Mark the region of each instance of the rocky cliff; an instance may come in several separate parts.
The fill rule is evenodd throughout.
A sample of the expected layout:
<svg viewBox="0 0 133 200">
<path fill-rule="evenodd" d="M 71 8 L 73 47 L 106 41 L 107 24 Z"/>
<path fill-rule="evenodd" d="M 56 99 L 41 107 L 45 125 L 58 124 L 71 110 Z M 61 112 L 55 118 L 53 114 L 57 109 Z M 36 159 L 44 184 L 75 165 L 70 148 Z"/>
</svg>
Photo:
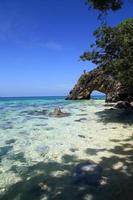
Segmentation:
<svg viewBox="0 0 133 200">
<path fill-rule="evenodd" d="M 91 95 L 91 93 L 95 90 L 104 93 L 106 96 L 106 101 L 109 102 L 114 102 L 122 100 L 126 100 L 130 98 L 133 98 L 133 89 L 131 88 L 126 88 L 123 86 L 121 84 L 112 74 L 104 71 L 102 67 L 99 67 L 89 72 L 82 74 L 77 83 L 66 98 L 66 99 L 75 100 L 86 99 L 90 99 Z"/>
</svg>

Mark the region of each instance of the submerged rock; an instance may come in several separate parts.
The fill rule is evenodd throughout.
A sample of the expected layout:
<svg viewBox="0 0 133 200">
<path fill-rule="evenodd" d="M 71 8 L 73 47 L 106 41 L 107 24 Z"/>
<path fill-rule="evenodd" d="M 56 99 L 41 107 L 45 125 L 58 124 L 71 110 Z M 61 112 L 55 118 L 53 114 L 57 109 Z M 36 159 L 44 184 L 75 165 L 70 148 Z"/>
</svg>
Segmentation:
<svg viewBox="0 0 133 200">
<path fill-rule="evenodd" d="M 79 137 L 84 138 L 86 137 L 83 135 L 78 135 Z"/>
<path fill-rule="evenodd" d="M 40 182 L 38 185 L 38 188 L 43 191 L 46 192 L 47 192 L 51 191 L 50 187 L 48 187 L 47 183 Z"/>
<path fill-rule="evenodd" d="M 86 121 L 88 119 L 86 118 L 81 118 L 73 121 L 77 122 Z"/>
<path fill-rule="evenodd" d="M 100 183 L 102 176 L 102 170 L 101 166 L 98 165 L 91 161 L 86 161 L 88 162 L 84 162 L 77 165 L 74 170 L 74 182 L 76 183 L 80 183 L 94 186 L 98 186 Z"/>
<path fill-rule="evenodd" d="M 52 117 L 66 117 L 70 115 L 70 113 L 66 113 L 62 112 L 60 108 L 55 108 L 54 111 L 49 113 L 49 116 Z"/>
</svg>

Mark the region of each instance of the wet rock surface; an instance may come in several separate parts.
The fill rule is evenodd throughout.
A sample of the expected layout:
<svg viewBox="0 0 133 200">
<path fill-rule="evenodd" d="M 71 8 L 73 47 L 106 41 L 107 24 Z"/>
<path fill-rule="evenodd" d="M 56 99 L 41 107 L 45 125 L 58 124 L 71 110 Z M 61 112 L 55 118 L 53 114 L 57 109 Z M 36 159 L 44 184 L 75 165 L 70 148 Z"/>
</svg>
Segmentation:
<svg viewBox="0 0 133 200">
<path fill-rule="evenodd" d="M 116 105 L 113 107 L 121 109 L 133 108 L 129 102 L 127 101 L 118 101 Z"/>
<path fill-rule="evenodd" d="M 70 113 L 68 113 L 62 112 L 60 108 L 55 108 L 54 111 L 49 113 L 49 116 L 52 117 L 65 117 L 70 116 Z"/>
</svg>

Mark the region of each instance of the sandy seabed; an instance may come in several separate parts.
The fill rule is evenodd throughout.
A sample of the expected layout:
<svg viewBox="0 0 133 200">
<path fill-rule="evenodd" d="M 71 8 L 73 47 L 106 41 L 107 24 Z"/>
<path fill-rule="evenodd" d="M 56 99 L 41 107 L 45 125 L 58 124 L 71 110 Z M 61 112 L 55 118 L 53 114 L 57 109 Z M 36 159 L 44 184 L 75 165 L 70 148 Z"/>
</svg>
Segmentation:
<svg viewBox="0 0 133 200">
<path fill-rule="evenodd" d="M 56 105 L 43 104 L 43 101 L 33 102 L 28 104 L 25 102 L 11 102 L 7 104 L 3 103 L 0 104 L 0 113 L 1 115 L 0 128 L 0 200 L 49 200 L 55 199 L 64 200 L 128 200 L 133 199 L 133 114 L 125 110 L 117 110 L 110 107 L 104 107 L 104 100 L 91 100 L 89 101 L 75 102 L 71 101 L 67 103 L 62 102 L 58 102 L 58 104 L 64 112 L 70 113 L 70 116 L 61 118 L 49 117 L 48 113 L 52 111 Z M 101 184 L 97 187 L 81 184 L 77 184 L 73 182 L 73 170 L 77 164 L 91 160 L 100 165 L 103 169 Z M 37 113 L 34 111 L 41 111 L 46 109 L 46 113 Z"/>
</svg>

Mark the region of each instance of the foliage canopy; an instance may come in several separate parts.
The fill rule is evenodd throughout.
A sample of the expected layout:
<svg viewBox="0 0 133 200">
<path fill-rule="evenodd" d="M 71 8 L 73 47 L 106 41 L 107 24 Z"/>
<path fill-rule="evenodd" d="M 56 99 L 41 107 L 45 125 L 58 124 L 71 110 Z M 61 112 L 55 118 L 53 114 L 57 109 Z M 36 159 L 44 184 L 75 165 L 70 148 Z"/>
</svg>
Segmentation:
<svg viewBox="0 0 133 200">
<path fill-rule="evenodd" d="M 123 85 L 130 87 L 133 87 L 133 18 L 126 20 L 117 26 L 113 28 L 108 26 L 102 26 L 99 28 L 94 32 L 94 37 L 95 35 L 96 39 L 95 43 L 91 45 L 93 51 L 89 52 L 85 52 L 81 57 L 82 61 L 87 60 L 91 61 L 97 65 L 103 67 L 103 69 L 110 73 L 115 74 L 117 78 L 121 81 Z"/>
<path fill-rule="evenodd" d="M 115 11 L 121 8 L 123 4 L 123 0 L 87 0 L 86 3 L 89 7 L 95 9 L 99 10 L 103 12 L 104 11 L 110 10 Z"/>
</svg>

